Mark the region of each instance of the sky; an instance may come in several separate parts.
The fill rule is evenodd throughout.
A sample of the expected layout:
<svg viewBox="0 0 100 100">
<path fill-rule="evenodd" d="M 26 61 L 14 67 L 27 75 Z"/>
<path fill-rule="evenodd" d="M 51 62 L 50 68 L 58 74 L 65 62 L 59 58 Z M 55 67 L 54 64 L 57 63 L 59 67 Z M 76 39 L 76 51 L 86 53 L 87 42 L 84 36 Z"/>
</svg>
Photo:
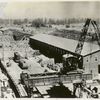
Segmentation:
<svg viewBox="0 0 100 100">
<path fill-rule="evenodd" d="M 0 18 L 14 18 L 12 19 L 21 18 L 46 18 L 44 17 L 49 18 L 61 19 L 66 18 L 85 18 L 89 17 L 94 18 L 99 18 L 100 16 L 100 4 L 99 0 L 98 2 L 93 1 L 89 2 L 90 1 L 79 2 L 81 1 L 74 2 L 62 1 L 64 2 L 58 1 L 54 1 L 56 2 L 51 1 L 45 2 L 47 1 L 41 2 L 31 2 L 33 1 L 27 2 L 29 1 L 23 2 L 19 2 L 20 1 L 16 2 L 0 2 Z"/>
</svg>

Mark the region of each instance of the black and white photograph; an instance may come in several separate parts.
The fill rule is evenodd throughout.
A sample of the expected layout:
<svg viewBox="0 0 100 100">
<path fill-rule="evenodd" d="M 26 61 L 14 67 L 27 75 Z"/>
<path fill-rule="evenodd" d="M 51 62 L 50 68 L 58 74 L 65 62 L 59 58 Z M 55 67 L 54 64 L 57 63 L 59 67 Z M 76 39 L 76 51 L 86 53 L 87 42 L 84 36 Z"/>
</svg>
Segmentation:
<svg viewBox="0 0 100 100">
<path fill-rule="evenodd" d="M 4 1 L 6 2 L 0 2 L 0 98 L 13 98 L 11 99 L 20 98 L 76 98 L 80 98 L 84 99 L 89 98 L 95 98 L 100 99 L 100 1 L 50 1 L 43 0 L 45 1 L 20 1 L 10 2 Z"/>
</svg>

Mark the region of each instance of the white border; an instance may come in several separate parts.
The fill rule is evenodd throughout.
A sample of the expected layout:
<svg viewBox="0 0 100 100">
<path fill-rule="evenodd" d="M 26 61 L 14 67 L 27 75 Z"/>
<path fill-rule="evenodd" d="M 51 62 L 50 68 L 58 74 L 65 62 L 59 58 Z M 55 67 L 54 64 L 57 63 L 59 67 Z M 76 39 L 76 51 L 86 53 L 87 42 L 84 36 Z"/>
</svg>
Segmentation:
<svg viewBox="0 0 100 100">
<path fill-rule="evenodd" d="M 77 2 L 84 1 L 82 2 L 86 1 L 91 2 L 93 1 L 94 2 L 99 1 L 100 3 L 100 0 L 0 0 L 0 2 L 52 2 L 50 1 L 55 2 L 59 2 L 57 1 L 64 2 L 62 1 L 71 2 Z"/>
</svg>

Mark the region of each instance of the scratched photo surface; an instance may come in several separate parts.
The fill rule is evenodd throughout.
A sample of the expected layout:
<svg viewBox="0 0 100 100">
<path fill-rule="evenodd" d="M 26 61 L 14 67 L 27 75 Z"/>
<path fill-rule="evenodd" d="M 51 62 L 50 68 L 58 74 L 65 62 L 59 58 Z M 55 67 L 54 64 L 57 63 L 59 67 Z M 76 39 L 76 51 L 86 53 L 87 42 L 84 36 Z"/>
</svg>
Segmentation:
<svg viewBox="0 0 100 100">
<path fill-rule="evenodd" d="M 9 2 L 0 2 L 0 98 L 13 98 L 11 99 L 20 98 L 74 98 L 100 98 L 100 2 L 98 1 L 39 1 L 27 1 L 23 2 L 17 1 L 13 2 Z"/>
</svg>

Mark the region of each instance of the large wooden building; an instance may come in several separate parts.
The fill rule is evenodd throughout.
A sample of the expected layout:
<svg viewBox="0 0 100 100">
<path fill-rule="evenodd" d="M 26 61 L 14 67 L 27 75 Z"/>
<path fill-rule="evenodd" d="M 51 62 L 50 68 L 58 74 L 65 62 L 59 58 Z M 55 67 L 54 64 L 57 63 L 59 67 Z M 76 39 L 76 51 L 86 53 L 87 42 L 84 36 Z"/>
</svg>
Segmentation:
<svg viewBox="0 0 100 100">
<path fill-rule="evenodd" d="M 93 73 L 94 75 L 98 75 L 96 74 L 100 73 L 100 49 L 98 44 L 96 43 L 94 43 L 84 42 L 84 45 L 82 50 L 81 55 L 75 53 L 75 50 L 78 43 L 78 41 L 70 39 L 62 38 L 55 36 L 43 34 L 38 34 L 36 35 L 35 35 L 31 37 L 30 38 L 30 43 L 29 41 L 30 46 L 34 49 L 36 49 L 40 50 L 40 52 L 49 57 L 51 57 L 55 58 L 55 62 L 62 62 L 62 56 L 65 54 L 71 54 L 75 56 L 82 56 L 83 58 L 83 67 L 86 73 Z"/>
</svg>

